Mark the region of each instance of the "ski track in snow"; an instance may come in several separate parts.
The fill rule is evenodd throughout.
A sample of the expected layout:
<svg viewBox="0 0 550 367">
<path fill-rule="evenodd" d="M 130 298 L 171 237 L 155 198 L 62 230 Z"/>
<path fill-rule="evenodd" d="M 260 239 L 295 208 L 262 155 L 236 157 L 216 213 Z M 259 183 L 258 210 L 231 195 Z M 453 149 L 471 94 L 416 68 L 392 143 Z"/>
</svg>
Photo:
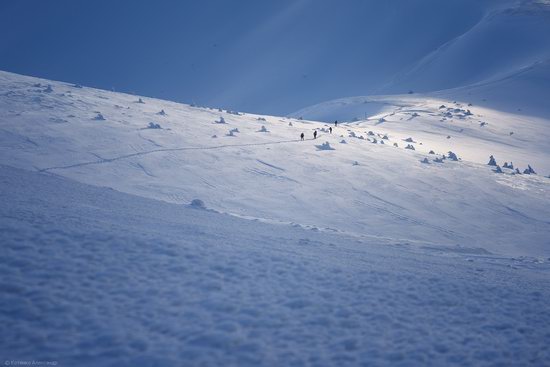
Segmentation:
<svg viewBox="0 0 550 367">
<path fill-rule="evenodd" d="M 263 164 L 267 166 L 283 172 L 286 170 L 282 168 L 263 161 L 259 159 L 257 159 L 258 162 Z"/>
<path fill-rule="evenodd" d="M 234 147 L 238 147 L 261 146 L 300 142 L 299 138 L 298 140 L 289 140 L 269 142 L 245 144 L 230 144 L 206 147 L 189 147 L 169 148 L 157 149 L 123 155 L 111 158 L 106 158 L 95 161 L 91 161 L 73 164 L 72 165 L 51 167 L 39 169 L 40 172 L 45 172 L 55 170 L 60 170 L 86 166 L 91 165 L 108 163 L 120 160 L 156 153 L 192 150 L 209 150 L 229 148 Z M 260 163 L 268 165 L 263 162 Z M 270 167 L 277 168 L 272 166 Z"/>
</svg>

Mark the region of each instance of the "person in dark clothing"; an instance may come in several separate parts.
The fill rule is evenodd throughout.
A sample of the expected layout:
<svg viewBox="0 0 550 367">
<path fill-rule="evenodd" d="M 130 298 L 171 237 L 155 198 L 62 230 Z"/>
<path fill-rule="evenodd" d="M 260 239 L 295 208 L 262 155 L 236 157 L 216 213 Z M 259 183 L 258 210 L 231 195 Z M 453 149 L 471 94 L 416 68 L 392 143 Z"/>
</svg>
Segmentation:
<svg viewBox="0 0 550 367">
<path fill-rule="evenodd" d="M 315 140 L 317 136 L 317 130 L 315 130 L 313 135 L 314 137 Z"/>
<path fill-rule="evenodd" d="M 331 135 L 332 133 L 332 127 L 329 127 L 329 131 Z"/>
<path fill-rule="evenodd" d="M 304 133 L 302 132 L 300 136 L 300 137 L 303 142 L 304 138 Z"/>
<path fill-rule="evenodd" d="M 338 122 L 336 119 L 334 123 L 335 127 L 337 127 L 338 123 Z"/>
</svg>

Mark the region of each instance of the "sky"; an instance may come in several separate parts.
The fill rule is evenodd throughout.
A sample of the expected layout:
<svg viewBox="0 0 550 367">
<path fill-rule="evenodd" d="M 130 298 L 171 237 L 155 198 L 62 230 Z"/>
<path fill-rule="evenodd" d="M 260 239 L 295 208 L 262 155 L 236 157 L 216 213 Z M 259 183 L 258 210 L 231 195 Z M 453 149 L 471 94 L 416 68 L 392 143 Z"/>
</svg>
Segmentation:
<svg viewBox="0 0 550 367">
<path fill-rule="evenodd" d="M 30 0 L 2 0 L 0 4 L 0 70 L 176 101 L 249 112 L 284 115 L 309 105 L 330 99 L 379 92 L 390 79 L 451 37 L 459 36 L 482 17 L 481 3 L 493 0 L 348 0 L 336 1 L 322 0 L 224 1 L 220 0 L 182 1 Z"/>
</svg>

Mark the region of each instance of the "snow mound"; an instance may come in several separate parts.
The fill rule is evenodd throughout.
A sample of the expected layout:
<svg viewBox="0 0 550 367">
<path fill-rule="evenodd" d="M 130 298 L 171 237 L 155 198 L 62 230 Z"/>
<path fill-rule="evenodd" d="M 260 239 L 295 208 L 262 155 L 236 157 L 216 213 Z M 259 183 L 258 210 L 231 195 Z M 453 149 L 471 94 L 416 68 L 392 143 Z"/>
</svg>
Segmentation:
<svg viewBox="0 0 550 367">
<path fill-rule="evenodd" d="M 453 161 L 457 161 L 459 160 L 457 155 L 455 155 L 457 154 L 451 151 L 449 151 L 447 157 L 449 159 Z"/>
<path fill-rule="evenodd" d="M 330 144 L 328 141 L 324 143 L 323 143 L 320 145 L 316 145 L 317 150 L 335 150 Z"/>
<path fill-rule="evenodd" d="M 97 113 L 95 117 L 92 119 L 98 121 L 102 121 L 106 120 L 104 116 L 100 113 Z"/>
<path fill-rule="evenodd" d="M 190 204 L 190 206 L 196 208 L 201 209 L 205 209 L 205 203 L 200 199 L 193 199 Z"/>
</svg>

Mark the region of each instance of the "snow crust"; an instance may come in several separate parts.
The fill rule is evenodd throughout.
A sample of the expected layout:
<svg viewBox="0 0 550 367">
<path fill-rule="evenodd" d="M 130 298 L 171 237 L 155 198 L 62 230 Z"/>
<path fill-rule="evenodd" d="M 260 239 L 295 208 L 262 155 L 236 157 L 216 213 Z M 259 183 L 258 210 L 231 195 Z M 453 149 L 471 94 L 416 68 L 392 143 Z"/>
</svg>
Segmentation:
<svg viewBox="0 0 550 367">
<path fill-rule="evenodd" d="M 543 365 L 549 360 L 550 324 L 548 276 L 550 263 L 526 258 L 503 258 L 465 249 L 410 245 L 405 242 L 377 239 L 360 239 L 342 234 L 246 220 L 186 205 L 166 203 L 75 182 L 51 173 L 38 173 L 0 165 L 0 237 L 2 249 L 0 256 L 0 321 L 4 327 L 0 355 L 4 360 L 54 360 L 60 365 L 97 366 L 194 366 L 371 365 Z"/>
</svg>

